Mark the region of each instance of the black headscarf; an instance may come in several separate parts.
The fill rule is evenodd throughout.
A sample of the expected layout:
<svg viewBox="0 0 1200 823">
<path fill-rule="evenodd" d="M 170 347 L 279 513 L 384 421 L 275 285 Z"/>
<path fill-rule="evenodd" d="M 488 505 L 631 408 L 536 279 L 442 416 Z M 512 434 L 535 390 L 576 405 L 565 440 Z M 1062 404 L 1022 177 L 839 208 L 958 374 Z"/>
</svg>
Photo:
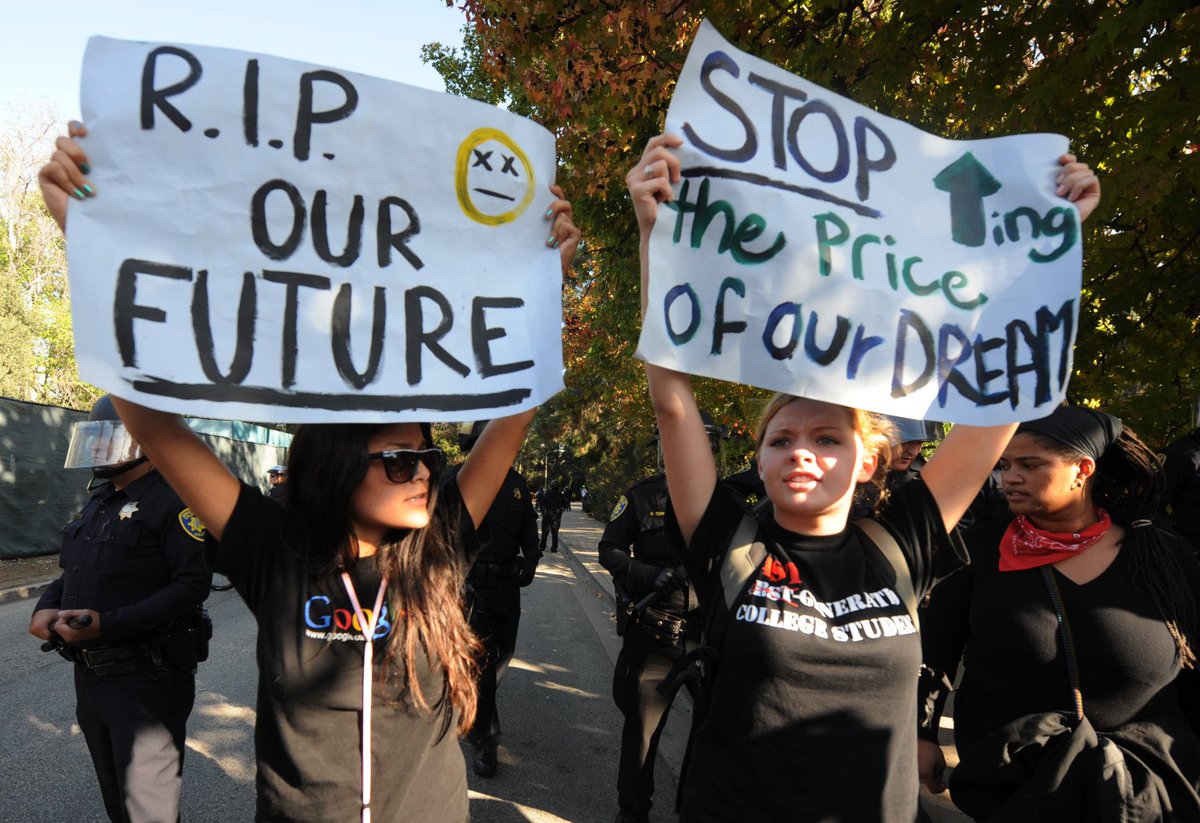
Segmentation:
<svg viewBox="0 0 1200 823">
<path fill-rule="evenodd" d="M 1077 406 L 1060 406 L 1050 416 L 1022 423 L 1016 433 L 1036 433 L 1047 437 L 1095 460 L 1099 460 L 1102 455 L 1119 437 L 1123 428 L 1121 419 L 1093 409 Z"/>
</svg>

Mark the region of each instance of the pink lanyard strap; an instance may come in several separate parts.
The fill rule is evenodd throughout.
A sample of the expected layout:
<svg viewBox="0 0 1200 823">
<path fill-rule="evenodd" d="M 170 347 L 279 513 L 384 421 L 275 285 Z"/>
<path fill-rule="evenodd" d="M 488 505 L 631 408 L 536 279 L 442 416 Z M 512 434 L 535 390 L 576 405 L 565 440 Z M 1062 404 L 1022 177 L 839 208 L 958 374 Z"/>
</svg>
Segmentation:
<svg viewBox="0 0 1200 823">
<path fill-rule="evenodd" d="M 371 721 L 373 697 L 372 683 L 373 649 L 374 635 L 387 585 L 386 574 L 381 581 L 376 597 L 373 610 L 368 621 L 362 610 L 348 572 L 341 572 L 342 581 L 354 608 L 358 626 L 364 637 L 362 687 L 362 755 L 361 760 L 362 782 L 362 802 L 361 817 L 362 823 L 370 823 L 371 777 Z"/>
</svg>

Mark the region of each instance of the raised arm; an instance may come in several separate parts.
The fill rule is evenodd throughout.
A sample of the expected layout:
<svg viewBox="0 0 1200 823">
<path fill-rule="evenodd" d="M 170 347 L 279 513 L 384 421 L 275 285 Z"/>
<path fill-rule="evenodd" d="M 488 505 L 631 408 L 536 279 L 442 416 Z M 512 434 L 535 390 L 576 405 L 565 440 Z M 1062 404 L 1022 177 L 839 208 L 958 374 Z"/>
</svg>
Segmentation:
<svg viewBox="0 0 1200 823">
<path fill-rule="evenodd" d="M 951 530 L 966 511 L 998 460 L 1016 428 L 1016 423 L 990 427 L 956 425 L 922 471 L 921 476 L 937 502 L 947 529 Z M 1100 201 L 1100 181 L 1088 165 L 1078 161 L 1072 153 L 1059 157 L 1061 167 L 1057 180 L 1057 194 L 1074 203 L 1079 210 L 1081 221 L 1090 216 Z"/>
<path fill-rule="evenodd" d="M 202 441 L 176 415 L 152 410 L 113 395 L 113 403 L 126 426 L 143 451 L 183 501 L 205 524 L 214 537 L 220 538 L 231 514 L 239 492 L 239 482 Z M 81 200 L 96 194 L 95 189 L 86 181 L 85 172 L 89 171 L 86 155 L 73 139 L 87 134 L 84 124 L 71 122 L 68 137 L 59 137 L 50 160 L 39 171 L 39 182 L 46 205 L 59 226 L 65 231 L 68 201 L 73 198 Z"/>
<path fill-rule="evenodd" d="M 516 458 L 536 411 L 533 409 L 510 416 L 492 419 L 484 429 L 477 442 L 472 448 L 457 476 L 458 488 L 474 524 L 478 526 L 484 519 Z"/>
<path fill-rule="evenodd" d="M 240 490 L 239 481 L 199 437 L 176 415 L 151 409 L 113 396 L 113 403 L 125 425 L 155 466 L 187 506 L 197 515 L 216 539 L 220 540 L 235 506 Z"/>
<path fill-rule="evenodd" d="M 645 366 L 650 397 L 658 424 L 669 496 L 684 540 L 689 543 L 713 493 L 717 480 L 717 469 L 695 398 L 689 375 L 646 362 Z M 649 241 L 660 203 L 673 199 L 672 185 L 680 180 L 680 162 L 670 150 L 683 142 L 677 135 L 663 134 L 651 139 L 637 165 L 628 173 L 626 181 L 638 220 L 640 239 L 641 305 L 643 321 L 647 310 L 649 266 Z"/>
<path fill-rule="evenodd" d="M 457 476 L 459 491 L 475 525 L 479 525 L 485 517 L 515 460 L 536 410 L 531 410 L 510 416 L 492 419 L 485 428 Z M 544 216 L 551 225 L 545 246 L 559 250 L 562 273 L 566 274 L 575 256 L 582 233 L 573 222 L 573 211 L 561 188 L 555 185 L 549 188 L 556 198 L 549 206 Z"/>
</svg>

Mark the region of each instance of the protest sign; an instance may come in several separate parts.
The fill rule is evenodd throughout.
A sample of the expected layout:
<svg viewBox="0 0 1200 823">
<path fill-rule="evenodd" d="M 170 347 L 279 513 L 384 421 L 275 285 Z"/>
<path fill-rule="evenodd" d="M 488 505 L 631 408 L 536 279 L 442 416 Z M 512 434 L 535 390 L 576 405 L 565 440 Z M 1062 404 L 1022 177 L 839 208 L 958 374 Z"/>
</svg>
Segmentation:
<svg viewBox="0 0 1200 823">
<path fill-rule="evenodd" d="M 82 377 L 123 397 L 157 408 L 203 416 L 288 422 L 477 419 L 534 407 L 561 388 L 561 276 L 558 250 L 545 247 L 550 225 L 544 218 L 555 170 L 554 138 L 545 128 L 492 106 L 383 80 L 277 58 L 224 49 L 92 38 L 83 65 L 82 108 L 90 133 L 83 141 L 98 197 L 71 204 L 68 239 L 77 359 Z"/>
<path fill-rule="evenodd" d="M 664 367 L 912 418 L 988 424 L 1045 416 L 1062 399 L 1070 375 L 1078 312 L 1081 258 L 1079 216 L 1073 205 L 1054 195 L 1059 156 L 1068 149 L 1065 137 L 1045 134 L 950 142 L 890 119 L 731 46 L 706 21 L 697 32 L 670 105 L 666 130 L 681 136 L 682 177 L 673 202 L 661 205 L 650 243 L 650 285 L 639 355 Z"/>
</svg>

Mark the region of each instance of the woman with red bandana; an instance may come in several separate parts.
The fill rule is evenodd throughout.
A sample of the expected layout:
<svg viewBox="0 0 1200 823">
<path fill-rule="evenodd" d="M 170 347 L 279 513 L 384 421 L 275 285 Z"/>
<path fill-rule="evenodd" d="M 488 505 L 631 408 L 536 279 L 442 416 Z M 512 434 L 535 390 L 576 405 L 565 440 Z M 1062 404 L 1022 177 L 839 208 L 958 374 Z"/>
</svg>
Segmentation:
<svg viewBox="0 0 1200 823">
<path fill-rule="evenodd" d="M 1046 418 L 1022 424 L 999 460 L 1004 492 L 1015 518 L 1009 523 L 984 523 L 964 535 L 973 562 L 934 590 L 922 627 L 925 665 L 935 672 L 926 695 L 936 709 L 923 725 L 919 745 L 921 776 L 936 791 L 945 762 L 936 741 L 937 718 L 961 657 L 966 667 L 953 710 L 960 765 L 950 783 L 956 805 L 982 820 L 1004 805 L 1025 820 L 1102 820 L 1114 805 L 1081 762 L 1042 784 L 1031 750 L 1006 760 L 997 746 L 1028 717 L 1062 711 L 1068 732 L 1080 717 L 1072 683 L 1077 684 L 1083 715 L 1101 736 L 1110 736 L 1147 769 L 1132 781 L 1135 796 L 1156 810 L 1143 819 L 1200 820 L 1200 745 L 1185 712 L 1196 702 L 1196 592 L 1200 590 L 1200 572 L 1179 541 L 1152 525 L 1158 489 L 1155 457 L 1119 419 L 1086 407 L 1061 407 Z M 1029 766 L 1029 778 L 1014 772 L 1013 765 Z M 1069 628 L 1069 642 L 1060 628 L 1060 613 Z M 1015 753 L 1016 742 L 1002 744 Z"/>
</svg>

